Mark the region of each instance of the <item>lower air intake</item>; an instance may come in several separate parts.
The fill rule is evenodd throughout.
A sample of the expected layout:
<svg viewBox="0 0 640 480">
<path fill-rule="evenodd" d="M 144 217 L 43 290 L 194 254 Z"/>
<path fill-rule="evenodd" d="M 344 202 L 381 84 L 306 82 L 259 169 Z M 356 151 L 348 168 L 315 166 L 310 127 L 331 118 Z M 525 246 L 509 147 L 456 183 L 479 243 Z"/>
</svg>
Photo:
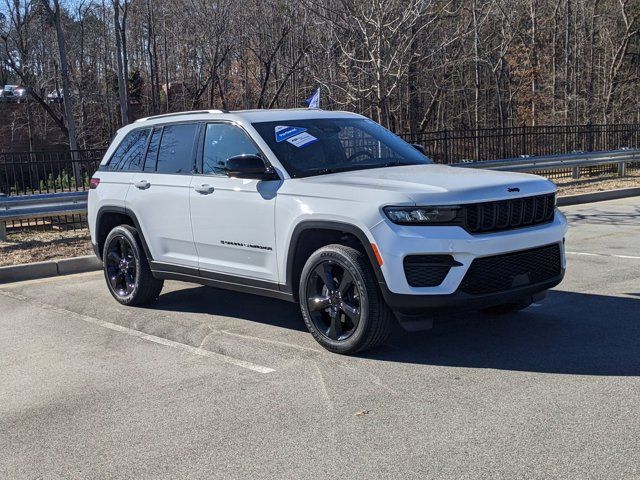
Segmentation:
<svg viewBox="0 0 640 480">
<path fill-rule="evenodd" d="M 478 295 L 504 291 L 514 288 L 540 283 L 558 276 L 562 273 L 561 257 L 559 243 L 538 248 L 506 254 L 475 259 L 472 263 L 458 290 L 468 294 Z"/>
</svg>

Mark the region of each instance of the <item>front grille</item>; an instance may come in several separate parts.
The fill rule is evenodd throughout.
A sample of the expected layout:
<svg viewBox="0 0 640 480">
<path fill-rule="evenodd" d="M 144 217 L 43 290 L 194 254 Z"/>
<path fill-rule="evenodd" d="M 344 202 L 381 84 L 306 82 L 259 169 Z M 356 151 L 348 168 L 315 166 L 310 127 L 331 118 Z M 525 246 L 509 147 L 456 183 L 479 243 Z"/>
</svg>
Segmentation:
<svg viewBox="0 0 640 480">
<path fill-rule="evenodd" d="M 560 247 L 557 243 L 543 247 L 512 253 L 475 259 L 472 263 L 459 288 L 461 292 L 476 295 L 499 292 L 527 285 L 540 283 L 558 276 L 562 273 Z"/>
<path fill-rule="evenodd" d="M 411 287 L 434 287 L 438 286 L 443 282 L 451 267 L 462 265 L 457 262 L 449 255 L 412 255 L 404 258 L 404 270 L 407 281 Z"/>
<path fill-rule="evenodd" d="M 536 196 L 500 201 L 462 205 L 461 216 L 464 228 L 472 234 L 487 233 L 541 224 L 553 221 L 555 208 L 555 194 L 548 194 Z"/>
</svg>

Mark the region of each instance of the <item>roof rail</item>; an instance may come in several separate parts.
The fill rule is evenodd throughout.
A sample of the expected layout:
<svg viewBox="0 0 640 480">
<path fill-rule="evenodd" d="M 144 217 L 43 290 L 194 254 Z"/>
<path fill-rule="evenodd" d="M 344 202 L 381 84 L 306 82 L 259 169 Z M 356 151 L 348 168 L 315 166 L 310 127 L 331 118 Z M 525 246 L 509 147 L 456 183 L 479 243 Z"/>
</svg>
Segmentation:
<svg viewBox="0 0 640 480">
<path fill-rule="evenodd" d="M 206 114 L 225 113 L 229 113 L 229 111 L 225 109 L 214 109 L 210 110 L 205 110 L 191 111 L 170 113 L 151 116 L 143 118 L 136 120 L 136 123 L 144 121 L 164 118 L 168 118 L 177 116 L 192 115 Z"/>
</svg>

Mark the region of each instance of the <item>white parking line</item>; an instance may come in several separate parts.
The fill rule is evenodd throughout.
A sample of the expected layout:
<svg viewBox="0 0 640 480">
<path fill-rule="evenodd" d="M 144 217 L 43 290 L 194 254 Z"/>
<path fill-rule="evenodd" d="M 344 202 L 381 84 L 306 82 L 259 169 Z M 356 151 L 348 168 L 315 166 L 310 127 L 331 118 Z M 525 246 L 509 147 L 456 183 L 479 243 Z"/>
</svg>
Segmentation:
<svg viewBox="0 0 640 480">
<path fill-rule="evenodd" d="M 567 251 L 566 254 L 571 255 L 587 256 L 602 257 L 610 257 L 623 259 L 627 259 L 640 260 L 640 256 L 621 255 L 611 254 L 594 253 L 578 252 L 573 252 Z"/>
<path fill-rule="evenodd" d="M 256 364 L 232 357 L 177 342 L 138 331 L 133 329 L 101 320 L 62 308 L 40 302 L 25 296 L 9 291 L 0 291 L 0 295 L 14 299 L 35 304 L 40 307 L 49 310 L 53 310 L 66 316 L 70 316 L 88 323 L 125 334 L 179 350 L 185 351 L 192 354 L 211 358 L 246 369 L 260 373 L 271 373 L 275 371 L 274 369 Z"/>
</svg>

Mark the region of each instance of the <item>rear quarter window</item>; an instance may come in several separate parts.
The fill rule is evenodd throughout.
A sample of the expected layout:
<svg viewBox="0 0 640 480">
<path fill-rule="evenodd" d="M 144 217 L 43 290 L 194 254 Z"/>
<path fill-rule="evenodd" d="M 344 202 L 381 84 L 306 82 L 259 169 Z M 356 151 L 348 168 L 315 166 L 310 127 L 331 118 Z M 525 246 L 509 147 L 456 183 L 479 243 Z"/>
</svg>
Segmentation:
<svg viewBox="0 0 640 480">
<path fill-rule="evenodd" d="M 108 169 L 112 171 L 138 171 L 142 169 L 146 151 L 148 137 L 151 129 L 140 129 L 129 132 L 119 145 L 109 161 L 108 165 Z"/>
</svg>

